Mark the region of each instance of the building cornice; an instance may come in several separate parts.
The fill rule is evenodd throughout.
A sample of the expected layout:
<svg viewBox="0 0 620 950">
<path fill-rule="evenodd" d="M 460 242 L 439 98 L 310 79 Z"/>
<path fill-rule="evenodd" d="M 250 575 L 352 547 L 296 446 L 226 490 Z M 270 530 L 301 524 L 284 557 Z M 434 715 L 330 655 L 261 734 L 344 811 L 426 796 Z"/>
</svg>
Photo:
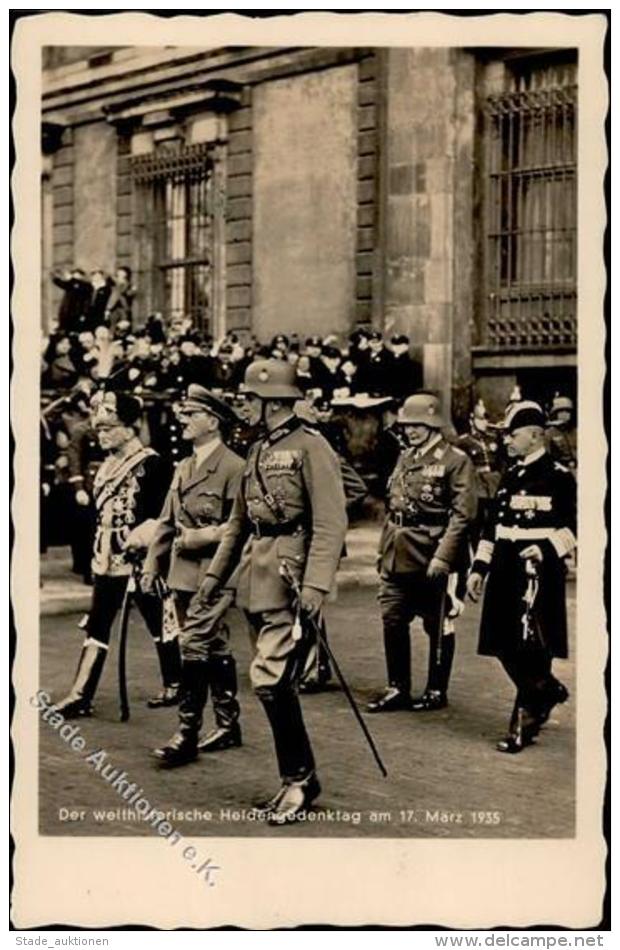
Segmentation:
<svg viewBox="0 0 620 950">
<path fill-rule="evenodd" d="M 121 110 L 133 100 L 161 101 L 218 83 L 223 89 L 227 82 L 239 86 L 249 86 L 271 79 L 353 62 L 371 54 L 367 48 L 324 48 L 242 47 L 188 53 L 184 50 L 168 56 L 165 49 L 159 51 L 158 58 L 151 52 L 143 57 L 126 57 L 105 66 L 89 69 L 83 67 L 62 77 L 43 77 L 43 113 L 62 109 L 71 124 L 80 124 L 99 120 Z"/>
</svg>

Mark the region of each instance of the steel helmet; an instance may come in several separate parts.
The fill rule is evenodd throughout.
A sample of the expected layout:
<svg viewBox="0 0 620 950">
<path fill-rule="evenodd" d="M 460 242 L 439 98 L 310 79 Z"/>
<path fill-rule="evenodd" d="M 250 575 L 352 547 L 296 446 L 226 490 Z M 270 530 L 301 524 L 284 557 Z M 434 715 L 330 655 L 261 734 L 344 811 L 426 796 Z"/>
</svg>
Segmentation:
<svg viewBox="0 0 620 950">
<path fill-rule="evenodd" d="M 440 402 L 437 396 L 430 393 L 417 393 L 407 398 L 398 413 L 397 422 L 402 425 L 424 425 L 430 428 L 440 429 L 446 424 L 442 414 Z"/>
<path fill-rule="evenodd" d="M 294 366 L 285 361 L 272 359 L 256 360 L 247 367 L 244 378 L 243 391 L 257 396 L 263 399 L 287 399 L 294 400 L 304 398 L 296 383 L 296 371 Z"/>
<path fill-rule="evenodd" d="M 551 414 L 554 414 L 560 411 L 568 411 L 572 412 L 574 409 L 573 401 L 568 396 L 556 395 L 552 401 Z"/>
</svg>

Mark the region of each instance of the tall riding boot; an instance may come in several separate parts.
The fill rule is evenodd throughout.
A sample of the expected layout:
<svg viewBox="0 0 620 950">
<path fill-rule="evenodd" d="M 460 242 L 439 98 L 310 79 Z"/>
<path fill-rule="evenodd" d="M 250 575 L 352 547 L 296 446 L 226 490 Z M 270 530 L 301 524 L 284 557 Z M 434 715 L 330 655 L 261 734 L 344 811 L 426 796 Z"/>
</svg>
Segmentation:
<svg viewBox="0 0 620 950">
<path fill-rule="evenodd" d="M 280 774 L 284 782 L 300 779 L 314 770 L 314 757 L 303 719 L 299 698 L 293 688 L 280 686 L 275 688 L 263 687 L 256 690 L 267 715 L 272 731 Z"/>
<path fill-rule="evenodd" d="M 177 731 L 165 746 L 155 749 L 152 754 L 166 767 L 174 767 L 183 765 L 195 760 L 198 756 L 198 738 L 202 722 L 202 716 L 208 693 L 208 670 L 206 661 L 187 661 L 182 664 L 179 692 L 179 726 Z"/>
<path fill-rule="evenodd" d="M 497 743 L 497 750 L 504 753 L 513 754 L 518 754 L 525 748 L 533 743 L 539 731 L 539 725 L 536 714 L 532 709 L 530 698 L 527 690 L 522 688 L 518 690 L 510 720 L 509 729 L 507 735 Z"/>
<path fill-rule="evenodd" d="M 273 687 L 256 689 L 271 725 L 282 784 L 279 790 L 262 811 L 272 824 L 285 824 L 298 820 L 308 807 L 320 794 L 321 788 L 316 775 L 314 757 L 303 719 L 298 696 L 292 688 Z"/>
<path fill-rule="evenodd" d="M 179 684 L 181 676 L 181 663 L 178 639 L 176 638 L 169 640 L 155 640 L 160 665 L 163 687 L 161 692 L 147 700 L 147 707 L 152 708 L 166 707 L 176 705 L 179 700 Z"/>
<path fill-rule="evenodd" d="M 87 637 L 83 645 L 73 685 L 68 695 L 55 706 L 65 719 L 72 719 L 93 714 L 91 705 L 104 665 L 108 650 L 108 646 Z"/>
<path fill-rule="evenodd" d="M 384 644 L 388 681 L 389 686 L 366 706 L 368 712 L 386 712 L 411 709 L 411 643 L 408 623 L 388 623 L 384 621 Z"/>
<path fill-rule="evenodd" d="M 200 752 L 213 752 L 241 746 L 242 742 L 239 720 L 240 710 L 237 698 L 237 688 L 236 665 L 233 655 L 226 656 L 213 656 L 207 662 L 208 674 L 216 726 L 207 736 L 199 740 L 198 747 Z"/>
<path fill-rule="evenodd" d="M 455 649 L 455 634 L 442 635 L 440 659 L 437 663 L 436 649 L 432 639 L 430 644 L 428 674 L 426 689 L 420 697 L 414 698 L 411 707 L 413 711 L 431 711 L 443 708 L 448 705 L 447 693 Z"/>
</svg>

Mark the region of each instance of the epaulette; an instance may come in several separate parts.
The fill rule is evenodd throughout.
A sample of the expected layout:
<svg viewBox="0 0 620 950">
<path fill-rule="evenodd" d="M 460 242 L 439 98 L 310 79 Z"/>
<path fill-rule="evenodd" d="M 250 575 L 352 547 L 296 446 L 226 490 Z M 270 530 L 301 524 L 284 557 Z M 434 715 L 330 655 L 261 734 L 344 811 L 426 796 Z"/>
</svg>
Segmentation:
<svg viewBox="0 0 620 950">
<path fill-rule="evenodd" d="M 453 444 L 450 444 L 450 447 L 453 449 L 454 453 L 460 456 L 467 456 L 467 454 L 465 451 Z"/>
</svg>

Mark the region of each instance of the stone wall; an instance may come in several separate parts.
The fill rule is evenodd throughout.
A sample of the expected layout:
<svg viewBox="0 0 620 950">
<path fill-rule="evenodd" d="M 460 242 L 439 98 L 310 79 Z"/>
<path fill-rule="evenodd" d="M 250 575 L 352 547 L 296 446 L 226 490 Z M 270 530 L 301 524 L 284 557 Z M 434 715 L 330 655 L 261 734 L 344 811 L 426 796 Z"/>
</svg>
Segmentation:
<svg viewBox="0 0 620 950">
<path fill-rule="evenodd" d="M 77 237 L 76 252 L 80 264 L 87 272 L 96 267 L 102 267 L 107 273 L 113 273 L 116 266 L 116 160 L 117 140 L 116 129 L 104 122 L 77 127 L 74 132 L 74 230 Z"/>
<path fill-rule="evenodd" d="M 228 117 L 228 146 L 226 164 L 226 323 L 228 329 L 249 329 L 252 324 L 252 209 L 253 183 L 253 141 L 251 95 L 247 89 L 241 108 Z"/>
<path fill-rule="evenodd" d="M 384 305 L 386 331 L 409 333 L 415 355 L 423 361 L 425 385 L 442 392 L 447 402 L 468 371 L 461 361 L 455 377 L 455 352 L 467 351 L 468 328 L 471 317 L 471 268 L 467 248 L 471 240 L 470 227 L 473 178 L 473 57 L 456 49 L 391 49 L 386 56 L 386 106 L 384 218 L 385 222 Z"/>
<path fill-rule="evenodd" d="M 252 320 L 254 332 L 263 340 L 279 332 L 318 333 L 347 332 L 355 320 L 356 288 L 355 254 L 357 223 L 357 67 L 351 65 L 269 82 L 255 88 L 253 96 L 254 195 L 253 212 L 253 267 Z"/>
</svg>

